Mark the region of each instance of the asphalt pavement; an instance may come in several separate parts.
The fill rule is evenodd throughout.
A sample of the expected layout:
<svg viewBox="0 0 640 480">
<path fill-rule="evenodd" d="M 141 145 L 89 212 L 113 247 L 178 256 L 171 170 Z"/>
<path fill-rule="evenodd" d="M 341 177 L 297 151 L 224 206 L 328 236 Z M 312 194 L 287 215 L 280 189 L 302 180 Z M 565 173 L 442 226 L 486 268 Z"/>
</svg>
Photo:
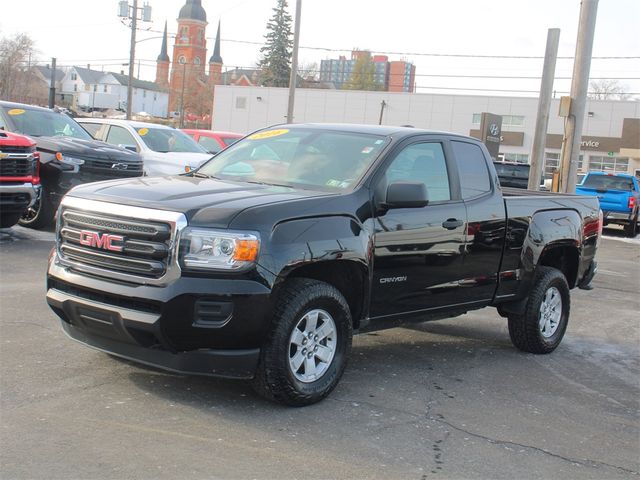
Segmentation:
<svg viewBox="0 0 640 480">
<path fill-rule="evenodd" d="M 505 321 L 489 308 L 454 319 L 423 324 L 410 329 L 395 329 L 355 337 L 352 359 L 339 386 L 324 402 L 305 408 L 286 408 L 260 399 L 245 383 L 175 375 L 141 367 L 82 346 L 65 337 L 54 314 L 46 306 L 44 278 L 47 256 L 53 244 L 53 232 L 36 232 L 16 227 L 0 232 L 0 479 L 192 479 L 217 478 L 320 479 L 333 478 L 392 479 L 483 478 L 579 479 L 638 478 L 640 470 L 640 239 L 625 239 L 620 230 L 608 229 L 598 254 L 599 271 L 591 291 L 572 290 L 571 318 L 564 342 L 553 354 L 543 356 L 521 353 L 511 346 Z"/>
</svg>

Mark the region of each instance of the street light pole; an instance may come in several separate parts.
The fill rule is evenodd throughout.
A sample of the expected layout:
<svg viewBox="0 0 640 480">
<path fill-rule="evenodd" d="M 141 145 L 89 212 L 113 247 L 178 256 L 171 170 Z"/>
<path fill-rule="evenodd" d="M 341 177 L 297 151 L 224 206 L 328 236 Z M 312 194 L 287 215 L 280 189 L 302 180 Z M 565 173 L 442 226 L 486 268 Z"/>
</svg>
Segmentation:
<svg viewBox="0 0 640 480">
<path fill-rule="evenodd" d="M 183 65 L 182 86 L 181 86 L 180 109 L 180 128 L 184 128 L 184 95 L 185 91 L 186 69 L 186 61 Z"/>
<path fill-rule="evenodd" d="M 301 12 L 301 0 L 296 0 L 296 11 L 294 31 L 294 39 L 289 86 L 289 94 L 287 116 L 287 123 L 293 123 L 293 117 L 295 97 L 295 93 L 297 78 L 298 59 L 299 41 L 300 30 Z"/>
<path fill-rule="evenodd" d="M 129 72 L 127 86 L 127 102 L 126 119 L 130 121 L 132 114 L 132 99 L 133 95 L 132 82 L 134 72 L 135 52 L 136 37 L 138 0 L 133 0 L 133 11 L 131 29 L 131 40 L 129 62 Z"/>
</svg>

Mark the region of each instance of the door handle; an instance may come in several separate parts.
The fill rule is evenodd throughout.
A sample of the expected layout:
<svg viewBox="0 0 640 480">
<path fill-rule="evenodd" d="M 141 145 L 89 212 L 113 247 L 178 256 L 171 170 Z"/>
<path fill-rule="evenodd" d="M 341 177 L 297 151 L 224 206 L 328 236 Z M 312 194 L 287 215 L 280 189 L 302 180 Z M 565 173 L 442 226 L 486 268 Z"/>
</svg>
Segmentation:
<svg viewBox="0 0 640 480">
<path fill-rule="evenodd" d="M 450 218 L 448 219 L 442 223 L 443 228 L 444 228 L 448 230 L 453 230 L 463 225 L 463 221 L 454 218 Z"/>
</svg>

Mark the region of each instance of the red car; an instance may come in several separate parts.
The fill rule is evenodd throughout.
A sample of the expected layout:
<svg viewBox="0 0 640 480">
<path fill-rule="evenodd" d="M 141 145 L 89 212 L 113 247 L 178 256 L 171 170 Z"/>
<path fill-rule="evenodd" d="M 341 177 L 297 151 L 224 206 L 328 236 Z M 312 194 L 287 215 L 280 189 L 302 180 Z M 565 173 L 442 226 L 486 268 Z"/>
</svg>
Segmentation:
<svg viewBox="0 0 640 480">
<path fill-rule="evenodd" d="M 234 143 L 245 135 L 229 132 L 195 129 L 183 129 L 183 131 L 192 137 L 210 153 L 217 153 L 228 146 Z"/>
<path fill-rule="evenodd" d="M 7 228 L 16 224 L 22 215 L 36 200 L 39 194 L 40 185 L 39 174 L 39 155 L 36 151 L 36 144 L 31 138 L 3 131 L 0 131 L 0 228 Z"/>
</svg>

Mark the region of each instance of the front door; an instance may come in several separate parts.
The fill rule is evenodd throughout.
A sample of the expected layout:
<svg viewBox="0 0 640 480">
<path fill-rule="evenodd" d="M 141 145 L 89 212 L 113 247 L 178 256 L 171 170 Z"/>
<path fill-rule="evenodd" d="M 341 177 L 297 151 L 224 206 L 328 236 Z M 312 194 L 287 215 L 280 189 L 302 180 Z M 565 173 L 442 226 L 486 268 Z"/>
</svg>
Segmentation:
<svg viewBox="0 0 640 480">
<path fill-rule="evenodd" d="M 428 193 L 429 203 L 426 207 L 391 209 L 381 212 L 375 219 L 375 237 L 374 270 L 371 309 L 370 314 L 372 318 L 431 309 L 455 304 L 460 301 L 459 282 L 464 276 L 462 272 L 467 220 L 465 206 L 459 196 L 459 189 L 449 174 L 452 170 L 445 155 L 444 143 L 437 141 L 418 141 L 403 148 L 391 162 L 376 186 L 376 192 L 385 192 L 388 184 L 399 181 L 420 181 L 425 183 Z"/>
</svg>

